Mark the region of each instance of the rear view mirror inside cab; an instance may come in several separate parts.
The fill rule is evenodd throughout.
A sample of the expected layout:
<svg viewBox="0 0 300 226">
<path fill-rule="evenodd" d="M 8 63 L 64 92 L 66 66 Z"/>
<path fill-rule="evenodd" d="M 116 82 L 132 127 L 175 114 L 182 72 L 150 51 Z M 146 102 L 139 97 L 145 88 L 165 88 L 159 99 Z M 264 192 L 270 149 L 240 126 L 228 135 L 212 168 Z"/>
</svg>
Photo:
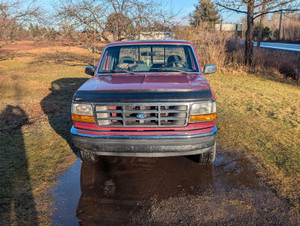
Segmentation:
<svg viewBox="0 0 300 226">
<path fill-rule="evenodd" d="M 153 52 L 145 51 L 147 52 L 143 52 L 142 51 L 141 56 L 155 56 L 156 54 L 157 53 Z"/>
</svg>

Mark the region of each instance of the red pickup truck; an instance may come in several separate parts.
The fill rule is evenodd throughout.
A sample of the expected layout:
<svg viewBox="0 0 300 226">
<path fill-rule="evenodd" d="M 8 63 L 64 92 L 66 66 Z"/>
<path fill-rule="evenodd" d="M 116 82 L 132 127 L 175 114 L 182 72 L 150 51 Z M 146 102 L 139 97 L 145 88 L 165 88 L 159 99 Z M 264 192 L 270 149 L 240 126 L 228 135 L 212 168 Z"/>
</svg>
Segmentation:
<svg viewBox="0 0 300 226">
<path fill-rule="evenodd" d="M 93 77 L 83 84 L 74 94 L 72 102 L 72 115 L 73 125 L 71 132 L 73 142 L 80 150 L 80 154 L 83 161 L 95 162 L 102 156 L 160 157 L 171 156 L 194 155 L 198 163 L 213 163 L 216 153 L 216 137 L 217 129 L 215 121 L 216 117 L 216 105 L 214 95 L 207 81 L 203 75 L 216 72 L 216 65 L 207 65 L 201 70 L 194 48 L 190 42 L 173 40 L 151 40 L 143 41 L 136 41 L 116 42 L 108 44 L 104 49 L 97 68 L 90 66 L 86 67 L 85 72 Z"/>
</svg>

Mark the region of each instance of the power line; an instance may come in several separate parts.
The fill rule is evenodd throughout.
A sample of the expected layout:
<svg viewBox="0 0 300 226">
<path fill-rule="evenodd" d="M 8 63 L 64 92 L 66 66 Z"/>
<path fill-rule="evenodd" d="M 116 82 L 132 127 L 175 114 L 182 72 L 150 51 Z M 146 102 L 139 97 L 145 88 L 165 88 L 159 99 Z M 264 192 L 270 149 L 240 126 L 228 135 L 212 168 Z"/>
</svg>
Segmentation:
<svg viewBox="0 0 300 226">
<path fill-rule="evenodd" d="M 234 14 L 236 12 L 232 12 L 229 16 L 224 19 L 223 17 L 222 21 L 226 20 Z"/>
</svg>

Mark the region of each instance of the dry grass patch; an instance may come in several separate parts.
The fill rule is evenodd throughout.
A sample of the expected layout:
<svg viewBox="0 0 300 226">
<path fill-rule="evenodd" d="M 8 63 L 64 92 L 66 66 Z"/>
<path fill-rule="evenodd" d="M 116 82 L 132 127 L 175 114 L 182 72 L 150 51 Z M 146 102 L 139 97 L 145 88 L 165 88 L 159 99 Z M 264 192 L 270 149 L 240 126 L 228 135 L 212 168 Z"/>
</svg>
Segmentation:
<svg viewBox="0 0 300 226">
<path fill-rule="evenodd" d="M 54 209 L 53 204 L 53 198 L 48 190 L 56 183 L 55 179 L 65 170 L 71 166 L 76 159 L 73 153 L 69 137 L 69 130 L 71 126 L 70 111 L 71 98 L 76 89 L 90 76 L 84 75 L 84 66 L 68 66 L 48 61 L 44 61 L 37 65 L 31 63 L 43 54 L 38 53 L 51 48 L 44 46 L 44 50 L 34 49 L 31 45 L 25 58 L 14 52 L 18 57 L 0 62 L 1 77 L 0 92 L 2 104 L 0 108 L 0 205 L 0 225 L 34 225 L 38 224 L 46 225 L 51 223 L 51 215 Z M 62 79 L 62 83 L 56 82 Z M 59 51 L 54 53 L 59 55 Z"/>
<path fill-rule="evenodd" d="M 235 150 L 243 152 L 250 156 L 255 157 L 257 163 L 260 167 L 262 174 L 266 176 L 273 187 L 284 197 L 289 198 L 299 209 L 299 188 L 300 168 L 299 164 L 300 160 L 300 138 L 299 134 L 300 118 L 300 90 L 298 84 L 286 84 L 247 74 L 242 75 L 227 73 L 219 73 L 215 75 L 208 75 L 207 77 L 216 95 L 218 110 L 218 119 L 217 119 L 219 131 L 218 136 L 218 145 L 223 149 Z"/>
</svg>

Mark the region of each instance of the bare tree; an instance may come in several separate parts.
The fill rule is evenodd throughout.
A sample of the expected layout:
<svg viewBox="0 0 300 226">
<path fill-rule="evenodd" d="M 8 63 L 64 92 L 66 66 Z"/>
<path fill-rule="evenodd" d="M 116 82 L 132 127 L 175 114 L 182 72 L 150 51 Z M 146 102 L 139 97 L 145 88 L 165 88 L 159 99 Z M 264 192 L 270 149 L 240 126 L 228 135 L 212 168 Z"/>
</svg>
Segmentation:
<svg viewBox="0 0 300 226">
<path fill-rule="evenodd" d="M 219 1 L 217 0 L 216 3 L 219 6 L 225 9 L 238 13 L 242 13 L 247 15 L 247 28 L 246 32 L 245 55 L 245 64 L 251 66 L 253 61 L 253 45 L 254 23 L 254 19 L 270 13 L 274 13 L 282 11 L 290 12 L 299 10 L 297 8 L 299 4 L 297 0 L 242 0 L 234 2 L 230 0 Z"/>
<path fill-rule="evenodd" d="M 282 23 L 282 28 L 285 40 L 295 41 L 299 41 L 300 39 L 300 13 L 292 13 L 294 14 L 289 14 L 285 15 L 283 20 Z"/>
<path fill-rule="evenodd" d="M 39 15 L 39 8 L 35 6 L 34 5 L 34 1 L 29 1 L 31 2 L 19 0 L 8 0 L 6 1 L 1 1 L 0 4 L 0 40 L 5 41 L 9 41 L 13 39 L 14 37 L 14 33 L 18 27 L 23 26 Z M 5 42 L 1 44 L 3 45 L 7 42 Z"/>
<path fill-rule="evenodd" d="M 61 22 L 63 22 L 65 28 L 68 27 L 74 29 L 82 35 L 77 39 L 83 41 L 86 47 L 92 52 L 93 48 L 91 48 L 92 43 L 99 40 L 99 38 L 107 42 L 126 39 L 136 37 L 138 37 L 142 29 L 158 22 L 165 24 L 169 23 L 174 16 L 174 15 L 163 8 L 161 2 L 157 0 L 76 0 L 60 0 L 56 7 L 57 11 L 57 15 Z"/>
<path fill-rule="evenodd" d="M 120 41 L 127 38 L 132 38 L 134 34 L 134 28 L 131 19 L 122 14 L 119 14 L 113 13 L 111 14 L 110 14 L 107 20 L 105 28 L 106 30 L 116 36 L 116 39 Z"/>
</svg>

